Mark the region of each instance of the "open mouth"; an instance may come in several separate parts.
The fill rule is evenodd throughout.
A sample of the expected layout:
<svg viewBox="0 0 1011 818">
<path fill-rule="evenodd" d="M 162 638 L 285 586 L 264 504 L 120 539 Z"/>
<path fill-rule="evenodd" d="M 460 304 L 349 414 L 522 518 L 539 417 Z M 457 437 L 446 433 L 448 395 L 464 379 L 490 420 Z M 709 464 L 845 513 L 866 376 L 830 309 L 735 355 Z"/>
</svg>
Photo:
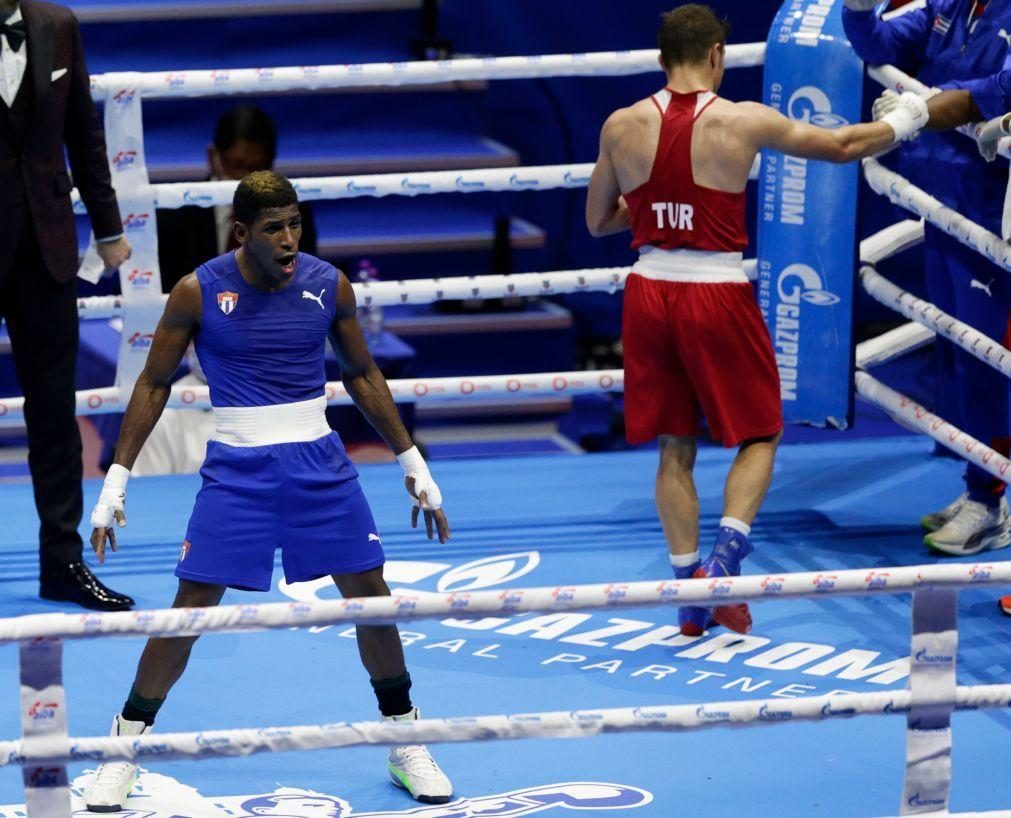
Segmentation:
<svg viewBox="0 0 1011 818">
<path fill-rule="evenodd" d="M 282 272 L 287 276 L 293 275 L 296 269 L 296 254 L 287 254 L 276 259 L 277 264 L 280 266 Z"/>
</svg>

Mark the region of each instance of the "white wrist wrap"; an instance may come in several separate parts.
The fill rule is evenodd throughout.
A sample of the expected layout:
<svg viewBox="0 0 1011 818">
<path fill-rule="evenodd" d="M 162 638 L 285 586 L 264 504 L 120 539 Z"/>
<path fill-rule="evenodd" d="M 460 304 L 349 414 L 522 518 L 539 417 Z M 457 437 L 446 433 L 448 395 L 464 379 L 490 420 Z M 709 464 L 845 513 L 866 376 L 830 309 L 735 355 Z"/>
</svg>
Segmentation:
<svg viewBox="0 0 1011 818">
<path fill-rule="evenodd" d="M 904 141 L 916 135 L 927 123 L 929 119 L 926 101 L 917 95 L 910 92 L 906 92 L 899 96 L 899 105 L 882 117 L 881 121 L 888 124 L 894 131 L 893 142 Z"/>
<path fill-rule="evenodd" d="M 435 510 L 442 507 L 442 497 L 439 488 L 433 479 L 426 463 L 417 447 L 413 446 L 408 450 L 396 456 L 403 470 L 405 478 L 410 477 L 414 478 L 414 492 L 419 499 L 423 491 L 426 495 L 426 502 L 422 505 L 416 498 L 414 503 L 427 510 Z"/>
<path fill-rule="evenodd" d="M 116 511 L 123 512 L 125 501 L 125 489 L 130 476 L 130 471 L 121 465 L 113 464 L 107 472 L 99 498 L 92 511 L 90 520 L 93 528 L 109 528 L 114 524 Z M 119 527 L 125 526 L 125 522 L 120 522 Z"/>
</svg>

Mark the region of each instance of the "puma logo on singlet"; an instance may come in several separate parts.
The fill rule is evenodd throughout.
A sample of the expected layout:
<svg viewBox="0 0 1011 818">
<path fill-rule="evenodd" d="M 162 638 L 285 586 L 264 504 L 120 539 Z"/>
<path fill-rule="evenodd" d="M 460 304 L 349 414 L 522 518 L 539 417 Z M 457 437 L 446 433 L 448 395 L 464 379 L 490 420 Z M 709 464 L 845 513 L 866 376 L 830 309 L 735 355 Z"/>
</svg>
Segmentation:
<svg viewBox="0 0 1011 818">
<path fill-rule="evenodd" d="M 304 300 L 305 299 L 316 301 L 322 309 L 325 309 L 322 302 L 322 298 L 325 292 L 325 287 L 321 292 L 319 296 L 314 295 L 307 291 L 303 290 L 302 296 Z"/>
<path fill-rule="evenodd" d="M 693 225 L 694 209 L 692 205 L 673 202 L 653 202 L 651 208 L 656 214 L 658 229 L 663 229 L 666 225 L 672 229 L 694 231 Z"/>
<path fill-rule="evenodd" d="M 975 279 L 971 279 L 970 285 L 970 289 L 980 289 L 986 292 L 987 296 L 991 298 L 993 297 L 991 290 L 992 285 L 996 279 L 992 278 L 986 285 Z"/>
<path fill-rule="evenodd" d="M 368 542 L 376 542 L 381 544 L 381 539 L 379 535 L 374 533 L 368 533 Z"/>
<path fill-rule="evenodd" d="M 998 34 L 998 36 L 1008 42 L 1008 47 L 1011 48 L 1011 33 L 1007 32 L 1003 27 Z"/>
</svg>

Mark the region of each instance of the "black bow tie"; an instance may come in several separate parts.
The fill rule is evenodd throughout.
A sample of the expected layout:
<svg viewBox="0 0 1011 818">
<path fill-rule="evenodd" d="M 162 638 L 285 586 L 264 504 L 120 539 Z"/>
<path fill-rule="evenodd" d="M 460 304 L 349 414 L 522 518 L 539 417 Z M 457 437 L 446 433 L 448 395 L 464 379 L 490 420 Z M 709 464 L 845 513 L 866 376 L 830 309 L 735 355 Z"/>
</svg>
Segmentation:
<svg viewBox="0 0 1011 818">
<path fill-rule="evenodd" d="M 6 36 L 9 45 L 14 52 L 18 51 L 26 39 L 27 33 L 26 23 L 22 20 L 12 23 L 6 23 L 0 24 L 0 33 Z"/>
</svg>

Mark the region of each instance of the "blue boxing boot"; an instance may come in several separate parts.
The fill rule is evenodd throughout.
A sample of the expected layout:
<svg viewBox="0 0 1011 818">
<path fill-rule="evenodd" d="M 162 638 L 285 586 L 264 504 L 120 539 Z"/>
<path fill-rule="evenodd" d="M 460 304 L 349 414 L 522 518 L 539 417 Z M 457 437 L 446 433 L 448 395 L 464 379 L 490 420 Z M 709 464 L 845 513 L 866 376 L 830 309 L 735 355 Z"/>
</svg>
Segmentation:
<svg viewBox="0 0 1011 818">
<path fill-rule="evenodd" d="M 755 549 L 747 537 L 751 527 L 735 519 L 724 517 L 721 522 L 713 552 L 703 562 L 694 574 L 695 578 L 714 578 L 739 576 L 741 572 L 741 561 Z M 752 625 L 750 610 L 746 604 L 717 606 L 712 612 L 712 621 L 738 633 L 748 633 Z"/>
<path fill-rule="evenodd" d="M 707 608 L 691 606 L 683 606 L 678 608 L 678 620 L 681 634 L 685 636 L 699 636 L 703 633 L 711 618 L 711 611 Z M 671 561 L 676 580 L 683 580 L 693 578 L 702 565 L 696 550 L 693 560 L 688 565 L 676 565 L 677 556 L 671 555 Z M 687 555 L 681 559 L 689 559 Z"/>
</svg>

